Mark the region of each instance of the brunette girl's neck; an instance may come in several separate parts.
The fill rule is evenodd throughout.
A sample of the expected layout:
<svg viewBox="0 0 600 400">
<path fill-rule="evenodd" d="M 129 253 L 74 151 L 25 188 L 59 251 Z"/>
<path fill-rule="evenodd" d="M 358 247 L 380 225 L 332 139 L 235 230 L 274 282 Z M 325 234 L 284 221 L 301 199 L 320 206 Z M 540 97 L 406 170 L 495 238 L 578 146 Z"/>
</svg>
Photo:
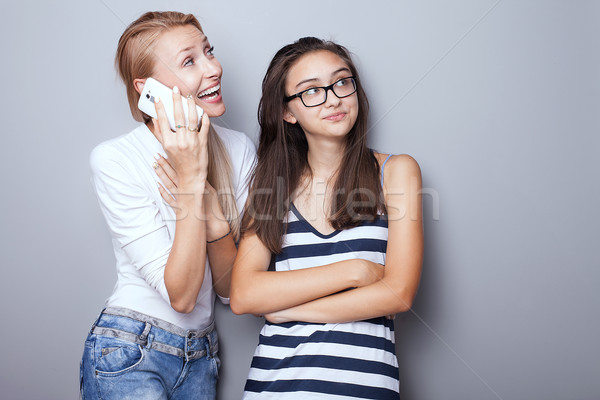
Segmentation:
<svg viewBox="0 0 600 400">
<path fill-rule="evenodd" d="M 307 157 L 308 164 L 311 170 L 313 179 L 314 180 L 328 181 L 335 177 L 342 160 L 343 154 L 343 144 L 330 142 L 331 141 L 320 141 L 319 143 L 315 143 L 311 146 L 310 141 Z"/>
</svg>

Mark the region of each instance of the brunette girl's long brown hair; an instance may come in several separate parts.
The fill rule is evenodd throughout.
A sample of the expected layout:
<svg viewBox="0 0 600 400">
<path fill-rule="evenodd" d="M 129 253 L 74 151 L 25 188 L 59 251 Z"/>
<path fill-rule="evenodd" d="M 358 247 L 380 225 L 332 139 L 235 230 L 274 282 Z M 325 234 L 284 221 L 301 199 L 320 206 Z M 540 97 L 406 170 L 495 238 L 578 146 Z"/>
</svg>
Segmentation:
<svg viewBox="0 0 600 400">
<path fill-rule="evenodd" d="M 280 49 L 271 62 L 262 83 L 262 97 L 259 104 L 258 114 L 260 133 L 257 164 L 252 178 L 249 195 L 242 223 L 242 232 L 254 232 L 270 251 L 276 254 L 280 252 L 285 231 L 284 219 L 288 212 L 293 195 L 305 176 L 312 174 L 307 157 L 308 145 L 304 132 L 299 125 L 286 122 L 283 117 L 286 108 L 285 97 L 285 85 L 288 72 L 299 58 L 311 52 L 325 50 L 338 55 L 348 66 L 356 80 L 359 109 L 356 122 L 345 138 L 344 152 L 332 190 L 329 221 L 335 229 L 344 229 L 356 226 L 362 221 L 374 219 L 379 212 L 385 212 L 379 177 L 379 165 L 373 153 L 366 145 L 368 102 L 356 68 L 346 48 L 333 42 L 311 37 L 305 37 Z"/>
</svg>

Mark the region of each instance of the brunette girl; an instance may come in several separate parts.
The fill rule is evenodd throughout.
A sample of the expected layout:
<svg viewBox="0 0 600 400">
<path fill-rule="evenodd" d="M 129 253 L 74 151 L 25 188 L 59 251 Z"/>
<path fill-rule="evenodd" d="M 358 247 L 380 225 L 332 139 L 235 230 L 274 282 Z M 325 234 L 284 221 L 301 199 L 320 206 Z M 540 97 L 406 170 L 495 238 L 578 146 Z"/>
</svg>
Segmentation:
<svg viewBox="0 0 600 400">
<path fill-rule="evenodd" d="M 267 320 L 261 332 L 245 388 L 244 399 L 303 399 L 342 398 L 395 399 L 399 397 L 398 370 L 394 347 L 394 324 L 390 316 L 410 309 L 420 278 L 423 244 L 420 190 L 421 180 L 419 165 L 409 155 L 387 155 L 372 151 L 366 145 L 368 105 L 358 72 L 344 46 L 314 38 L 304 38 L 279 50 L 270 64 L 263 82 L 259 119 L 261 129 L 257 167 L 254 173 L 243 223 L 243 236 L 236 259 L 232 278 L 231 307 L 235 313 L 263 314 Z M 268 269 L 273 262 L 275 271 Z"/>
</svg>

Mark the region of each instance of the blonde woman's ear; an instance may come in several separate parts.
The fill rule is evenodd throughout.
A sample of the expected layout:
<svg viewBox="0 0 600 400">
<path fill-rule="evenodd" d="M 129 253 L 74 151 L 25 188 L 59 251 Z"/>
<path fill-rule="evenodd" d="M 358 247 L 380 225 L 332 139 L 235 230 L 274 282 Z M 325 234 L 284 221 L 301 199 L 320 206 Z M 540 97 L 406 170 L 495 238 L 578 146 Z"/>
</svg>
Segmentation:
<svg viewBox="0 0 600 400">
<path fill-rule="evenodd" d="M 138 93 L 140 95 L 144 87 L 146 79 L 145 78 L 143 79 L 134 79 L 133 82 L 135 88 Z"/>
</svg>

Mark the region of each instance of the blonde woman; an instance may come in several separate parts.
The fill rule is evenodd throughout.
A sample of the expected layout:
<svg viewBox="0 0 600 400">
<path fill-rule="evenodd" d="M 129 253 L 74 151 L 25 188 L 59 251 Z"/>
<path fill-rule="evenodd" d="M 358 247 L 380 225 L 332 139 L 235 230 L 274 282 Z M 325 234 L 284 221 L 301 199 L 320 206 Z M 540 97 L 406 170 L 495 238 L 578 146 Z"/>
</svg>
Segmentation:
<svg viewBox="0 0 600 400">
<path fill-rule="evenodd" d="M 240 230 L 239 214 L 247 196 L 246 181 L 255 157 L 254 146 L 243 133 L 211 125 L 208 117 L 217 117 L 226 112 L 221 93 L 222 68 L 215 56 L 211 45 L 195 16 L 174 12 L 148 12 L 132 23 L 120 38 L 115 60 L 118 71 L 125 85 L 132 115 L 141 125 L 127 134 L 100 144 L 93 151 L 90 158 L 94 186 L 111 234 L 117 263 L 117 283 L 102 312 L 92 327 L 85 344 L 81 367 L 81 391 L 83 399 L 214 399 L 219 362 L 217 337 L 213 322 L 213 306 L 216 294 L 226 303 L 229 296 L 230 274 Z M 162 102 L 155 103 L 159 120 L 154 120 L 137 109 L 137 102 L 147 77 L 152 77 L 173 89 L 176 132 L 170 130 Z M 181 96 L 191 99 L 189 124 L 185 126 Z M 206 111 L 199 122 L 195 111 L 194 102 Z"/>
</svg>

